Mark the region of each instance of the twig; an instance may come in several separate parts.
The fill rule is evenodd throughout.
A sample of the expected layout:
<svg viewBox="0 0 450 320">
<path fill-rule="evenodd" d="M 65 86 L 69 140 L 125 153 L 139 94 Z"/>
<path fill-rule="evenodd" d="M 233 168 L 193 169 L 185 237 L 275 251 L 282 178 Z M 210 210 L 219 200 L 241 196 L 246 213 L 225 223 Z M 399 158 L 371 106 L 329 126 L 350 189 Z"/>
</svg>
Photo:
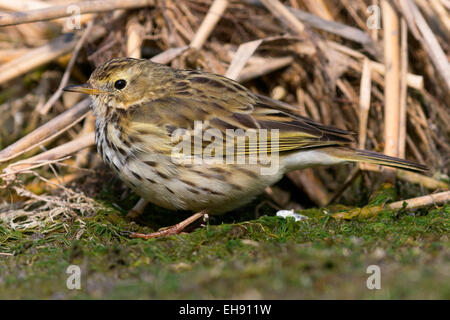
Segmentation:
<svg viewBox="0 0 450 320">
<path fill-rule="evenodd" d="M 333 21 L 329 21 L 298 9 L 289 8 L 290 11 L 299 19 L 303 22 L 317 29 L 334 34 L 346 39 L 362 44 L 368 52 L 376 56 L 380 56 L 377 49 L 375 44 L 370 36 L 365 32 L 357 28 Z"/>
<path fill-rule="evenodd" d="M 325 0 L 303 0 L 306 6 L 309 11 L 323 19 L 330 21 L 334 19 L 331 13 L 328 9 L 325 3 L 323 1 Z M 295 3 L 296 2 L 292 1 L 291 2 L 291 3 L 294 7 Z"/>
<path fill-rule="evenodd" d="M 42 116 L 43 115 L 47 114 L 50 109 L 63 93 L 63 89 L 67 84 L 70 77 L 71 72 L 75 63 L 79 53 L 86 39 L 90 33 L 92 29 L 93 25 L 93 21 L 90 21 L 84 32 L 82 36 L 78 41 L 75 47 L 71 57 L 62 78 L 58 88 L 43 107 L 38 110 Z"/>
<path fill-rule="evenodd" d="M 443 6 L 445 6 L 449 11 L 450 9 L 450 0 L 440 0 Z"/>
<path fill-rule="evenodd" d="M 78 172 L 55 177 L 50 179 L 43 178 L 43 177 L 38 175 L 34 172 L 35 175 L 39 177 L 39 181 L 31 183 L 26 185 L 26 189 L 36 194 L 41 193 L 44 188 L 49 189 L 54 189 L 61 188 L 67 190 L 63 185 L 65 185 L 81 177 L 86 175 L 86 172 L 80 171 Z"/>
<path fill-rule="evenodd" d="M 90 99 L 84 99 L 76 105 L 38 128 L 8 147 L 0 151 L 0 163 L 8 161 L 22 154 L 35 148 L 56 137 L 66 131 L 84 118 L 89 109 Z"/>
<path fill-rule="evenodd" d="M 19 1 L 15 0 L 0 0 L 0 8 L 3 8 L 14 11 L 23 11 L 39 9 L 50 7 L 52 6 L 51 4 L 43 1 L 31 0 L 23 0 Z"/>
<path fill-rule="evenodd" d="M 0 50 L 0 63 L 2 64 L 6 63 L 23 55 L 29 51 L 31 49 L 27 48 L 19 48 L 15 49 L 6 49 Z"/>
<path fill-rule="evenodd" d="M 368 34 L 360 29 L 337 22 L 328 20 L 318 16 L 299 9 L 286 6 L 289 11 L 304 24 L 307 24 L 312 27 L 320 30 L 334 34 L 346 39 L 362 44 L 368 52 L 376 56 L 382 56 L 378 52 L 376 45 Z M 262 5 L 262 0 L 246 0 L 246 2 L 250 2 L 253 4 Z M 266 0 L 269 6 L 275 6 L 275 4 L 271 4 L 272 0 Z"/>
<path fill-rule="evenodd" d="M 92 1 L 86 1 L 50 7 L 41 9 L 37 9 L 23 12 L 3 13 L 0 14 L 0 26 L 5 26 L 40 21 L 50 20 L 65 17 L 72 15 L 69 7 L 77 7 L 80 14 L 92 13 L 110 11 L 118 9 L 127 9 L 145 7 L 154 5 L 154 0 L 110 0 L 106 1 L 100 0 L 94 0 Z"/>
<path fill-rule="evenodd" d="M 39 168 L 46 165 L 50 166 L 59 162 L 67 160 L 71 157 L 66 156 L 65 157 L 53 159 L 52 160 L 42 159 L 29 158 L 28 160 L 19 161 L 14 163 L 3 169 L 3 174 L 0 174 L 0 179 L 6 179 L 7 183 L 15 180 L 16 174 L 21 173 L 33 173 L 32 169 Z"/>
<path fill-rule="evenodd" d="M 406 200 L 398 201 L 387 205 L 389 209 L 393 209 L 395 210 L 403 208 L 405 202 L 406 204 L 406 208 L 411 209 L 427 206 L 435 204 L 440 204 L 445 203 L 450 201 L 450 191 L 446 191 L 440 193 L 432 194 L 414 198 Z"/>
<path fill-rule="evenodd" d="M 53 7 L 53 5 L 47 2 L 34 0 L 23 0 L 19 1 L 15 0 L 0 0 L 0 8 L 4 8 L 8 10 L 15 11 L 26 11 L 46 8 Z M 85 14 L 80 17 L 80 24 L 86 23 L 88 21 L 92 19 L 91 14 Z M 57 19 L 51 22 L 58 23 L 63 26 L 66 24 L 66 20 L 62 19 Z"/>
<path fill-rule="evenodd" d="M 340 0 L 341 5 L 343 5 L 347 11 L 349 15 L 353 18 L 354 21 L 360 28 L 364 29 L 368 29 L 367 23 L 361 18 L 359 14 L 357 9 L 358 7 L 358 2 L 362 0 L 354 0 L 348 1 L 350 0 Z"/>
<path fill-rule="evenodd" d="M 450 34 L 450 9 L 448 6 L 447 8 L 449 11 L 447 12 L 445 8 L 443 3 L 440 3 L 440 1 L 434 1 L 426 2 L 428 1 L 423 1 L 424 3 L 422 4 L 426 5 L 430 4 L 436 14 L 439 18 L 441 22 L 443 27 L 445 30 L 442 31 L 447 32 L 447 35 Z"/>
<path fill-rule="evenodd" d="M 2 178 L 6 176 L 14 175 L 22 171 L 37 167 L 35 165 L 41 166 L 58 159 L 64 158 L 71 154 L 88 147 L 95 143 L 95 135 L 93 131 L 92 133 L 88 134 L 59 146 L 44 152 L 28 159 L 19 161 L 11 164 L 3 170 L 4 174 L 1 175 Z"/>
<path fill-rule="evenodd" d="M 410 29 L 419 29 L 420 35 L 415 34 L 416 38 L 421 42 L 422 46 L 427 53 L 436 69 L 444 81 L 447 91 L 450 92 L 450 64 L 438 41 L 422 15 L 414 2 L 410 0 L 403 1 L 399 1 L 399 6 L 402 13 L 405 18 Z"/>
<path fill-rule="evenodd" d="M 83 124 L 83 127 L 79 135 L 79 136 L 83 136 L 90 133 L 90 132 L 94 132 L 95 128 L 95 117 L 91 112 L 86 118 Z M 84 167 L 86 166 L 88 162 L 88 158 L 90 151 L 87 147 L 86 149 L 79 152 L 77 154 L 75 161 L 76 166 L 80 167 Z"/>
<path fill-rule="evenodd" d="M 4 83 L 29 71 L 53 60 L 60 56 L 69 52 L 76 46 L 76 39 L 74 34 L 70 33 L 61 36 L 40 47 L 31 50 L 19 57 L 11 61 L 0 66 L 0 84 Z"/>
<path fill-rule="evenodd" d="M 335 219 L 345 219 L 364 218 L 368 218 L 376 216 L 382 211 L 386 209 L 399 210 L 406 207 L 408 209 L 416 209 L 422 207 L 433 205 L 442 204 L 450 201 L 450 191 L 449 191 L 423 196 L 406 200 L 403 200 L 391 203 L 384 206 L 368 206 L 361 208 L 355 208 L 348 211 L 343 212 L 339 212 L 332 215 Z"/>
<path fill-rule="evenodd" d="M 412 88 L 419 90 L 422 90 L 424 86 L 423 76 L 407 73 L 407 85 Z M 386 70 L 385 65 L 382 64 L 377 62 L 371 61 L 372 70 L 373 70 L 382 75 L 385 76 L 386 72 Z"/>
<path fill-rule="evenodd" d="M 359 59 L 369 59 L 365 55 L 357 51 L 350 48 L 337 43 L 333 41 L 326 41 L 327 44 L 338 51 Z M 423 77 L 415 74 L 407 73 L 407 83 L 409 87 L 419 90 L 423 90 Z M 386 67 L 382 64 L 372 60 L 370 60 L 371 65 L 371 69 L 384 76 L 386 72 Z M 372 72 L 372 76 L 374 76 L 373 74 Z M 352 65 L 349 66 L 353 67 Z"/>
<path fill-rule="evenodd" d="M 292 31 L 300 35 L 303 34 L 305 28 L 302 22 L 285 6 L 278 0 L 260 0 L 261 3 L 278 19 L 284 24 L 288 26 Z"/>
<path fill-rule="evenodd" d="M 214 0 L 214 1 L 209 10 L 206 16 L 195 35 L 194 38 L 190 44 L 190 47 L 199 50 L 203 45 L 206 40 L 209 36 L 220 19 L 222 15 L 226 9 L 228 5 L 228 0 Z"/>
</svg>

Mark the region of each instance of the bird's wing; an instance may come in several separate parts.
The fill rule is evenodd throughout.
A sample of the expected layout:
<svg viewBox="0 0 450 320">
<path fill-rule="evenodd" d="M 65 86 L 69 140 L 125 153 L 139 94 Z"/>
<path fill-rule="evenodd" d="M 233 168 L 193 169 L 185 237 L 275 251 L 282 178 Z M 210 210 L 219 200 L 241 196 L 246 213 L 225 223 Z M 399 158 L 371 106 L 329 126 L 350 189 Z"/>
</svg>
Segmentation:
<svg viewBox="0 0 450 320">
<path fill-rule="evenodd" d="M 183 129 L 191 136 L 195 135 L 196 124 L 202 124 L 201 133 L 213 129 L 215 133 L 219 132 L 225 137 L 231 136 L 229 129 L 236 130 L 241 129 L 245 132 L 266 129 L 268 137 L 246 142 L 244 147 L 238 148 L 237 153 L 253 153 L 259 151 L 263 140 L 268 148 L 278 152 L 284 152 L 300 149 L 349 144 L 352 140 L 352 132 L 326 126 L 301 116 L 295 108 L 279 101 L 251 93 L 248 89 L 236 82 L 227 78 L 212 74 L 194 71 L 181 71 L 175 83 L 171 84 L 171 89 L 167 91 L 167 95 L 146 103 L 141 107 L 130 110 L 129 119 L 131 127 L 138 128 L 141 133 L 147 127 L 149 132 L 157 131 L 162 135 L 173 132 L 177 129 Z M 203 142 L 203 147 L 209 144 L 208 140 Z M 278 139 L 277 144 L 273 143 L 274 138 Z"/>
</svg>

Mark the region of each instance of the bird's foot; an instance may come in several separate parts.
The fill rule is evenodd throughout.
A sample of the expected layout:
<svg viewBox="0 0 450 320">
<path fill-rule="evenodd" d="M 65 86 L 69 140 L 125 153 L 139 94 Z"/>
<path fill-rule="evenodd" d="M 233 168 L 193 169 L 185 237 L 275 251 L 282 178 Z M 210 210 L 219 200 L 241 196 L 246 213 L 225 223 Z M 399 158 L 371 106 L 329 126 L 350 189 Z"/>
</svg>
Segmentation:
<svg viewBox="0 0 450 320">
<path fill-rule="evenodd" d="M 132 238 L 138 238 L 147 239 L 164 237 L 181 233 L 187 226 L 206 215 L 206 211 L 202 211 L 195 214 L 175 225 L 161 229 L 156 232 L 148 234 L 139 233 L 131 232 L 127 235 Z"/>
</svg>

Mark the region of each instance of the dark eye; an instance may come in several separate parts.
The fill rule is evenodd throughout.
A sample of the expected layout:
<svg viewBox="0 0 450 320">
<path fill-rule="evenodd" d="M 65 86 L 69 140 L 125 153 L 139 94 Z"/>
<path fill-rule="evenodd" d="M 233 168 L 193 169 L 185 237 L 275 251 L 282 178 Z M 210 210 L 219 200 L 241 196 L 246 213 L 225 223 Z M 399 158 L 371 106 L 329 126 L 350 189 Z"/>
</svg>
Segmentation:
<svg viewBox="0 0 450 320">
<path fill-rule="evenodd" d="M 123 89 L 123 87 L 124 89 L 127 83 L 125 80 L 121 79 L 119 80 L 118 80 L 114 83 L 114 87 L 119 90 Z"/>
</svg>

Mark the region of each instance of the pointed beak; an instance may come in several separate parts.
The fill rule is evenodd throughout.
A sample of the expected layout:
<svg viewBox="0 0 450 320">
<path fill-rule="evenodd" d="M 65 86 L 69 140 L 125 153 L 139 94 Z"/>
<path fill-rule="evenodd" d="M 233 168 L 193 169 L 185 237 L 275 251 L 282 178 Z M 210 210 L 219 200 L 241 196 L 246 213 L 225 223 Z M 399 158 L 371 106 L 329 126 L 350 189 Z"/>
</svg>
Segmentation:
<svg viewBox="0 0 450 320">
<path fill-rule="evenodd" d="M 91 95 L 96 95 L 104 93 L 106 93 L 106 92 L 90 87 L 89 84 L 86 83 L 81 85 L 76 85 L 68 86 L 63 89 L 65 91 L 81 93 L 83 93 Z"/>
</svg>

